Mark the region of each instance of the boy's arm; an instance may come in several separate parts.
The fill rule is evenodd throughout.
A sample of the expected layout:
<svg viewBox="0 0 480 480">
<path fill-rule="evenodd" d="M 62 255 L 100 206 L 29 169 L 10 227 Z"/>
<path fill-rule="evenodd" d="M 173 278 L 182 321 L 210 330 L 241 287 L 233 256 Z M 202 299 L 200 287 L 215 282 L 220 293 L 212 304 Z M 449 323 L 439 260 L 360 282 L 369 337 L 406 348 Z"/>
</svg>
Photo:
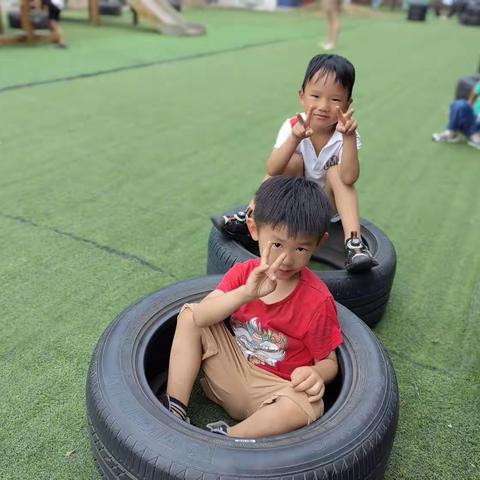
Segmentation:
<svg viewBox="0 0 480 480">
<path fill-rule="evenodd" d="M 267 161 L 266 168 L 268 175 L 273 176 L 282 174 L 286 167 L 290 159 L 294 153 L 300 143 L 301 139 L 297 137 L 292 133 L 282 145 L 281 147 L 273 149 Z"/>
<path fill-rule="evenodd" d="M 317 371 L 323 380 L 325 384 L 330 383 L 336 376 L 338 372 L 338 365 L 336 353 L 335 351 L 332 351 L 326 358 L 320 361 L 315 361 L 315 364 L 313 368 Z"/>
<path fill-rule="evenodd" d="M 354 110 L 350 109 L 344 114 L 339 107 L 337 110 L 338 120 L 336 130 L 343 134 L 343 149 L 341 161 L 339 167 L 339 172 L 340 178 L 345 185 L 353 185 L 358 179 L 360 171 L 360 167 L 358 157 L 358 153 L 356 133 L 357 123 L 353 116 Z"/>
<path fill-rule="evenodd" d="M 243 285 L 229 292 L 225 293 L 220 290 L 214 290 L 198 304 L 193 306 L 193 317 L 195 324 L 199 327 L 206 327 L 220 322 L 227 318 L 243 305 L 253 300 L 246 291 L 245 285 Z"/>
<path fill-rule="evenodd" d="M 265 296 L 274 291 L 277 285 L 275 274 L 285 258 L 286 254 L 280 254 L 274 262 L 270 264 L 269 259 L 272 246 L 272 242 L 268 242 L 267 246 L 262 253 L 260 265 L 252 270 L 245 284 L 235 289 L 225 293 L 220 290 L 213 291 L 198 304 L 193 307 L 193 317 L 195 324 L 199 327 L 206 327 L 222 321 L 231 315 L 243 305 L 261 297 Z"/>
<path fill-rule="evenodd" d="M 297 120 L 291 129 L 291 133 L 280 147 L 273 149 L 267 161 L 266 169 L 268 175 L 273 176 L 282 174 L 295 151 L 302 140 L 309 137 L 314 133 L 310 126 L 310 122 L 313 111 L 313 106 L 306 114 L 305 120 L 300 114 L 297 114 Z"/>
<path fill-rule="evenodd" d="M 319 361 L 315 361 L 315 365 L 309 366 L 298 367 L 292 372 L 291 379 L 292 386 L 296 391 L 305 392 L 308 396 L 309 403 L 313 403 L 318 401 L 323 397 L 325 390 L 325 385 L 329 383 L 334 379 L 338 372 L 338 365 L 335 351 L 333 351 L 324 359 Z"/>
</svg>

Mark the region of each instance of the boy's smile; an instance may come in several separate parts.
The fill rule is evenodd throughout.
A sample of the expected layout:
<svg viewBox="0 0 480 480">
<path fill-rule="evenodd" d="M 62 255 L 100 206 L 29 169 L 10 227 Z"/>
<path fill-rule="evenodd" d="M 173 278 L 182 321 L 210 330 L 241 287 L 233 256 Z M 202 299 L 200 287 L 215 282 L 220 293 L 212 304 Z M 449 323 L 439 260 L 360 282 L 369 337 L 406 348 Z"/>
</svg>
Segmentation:
<svg viewBox="0 0 480 480">
<path fill-rule="evenodd" d="M 338 82 L 333 74 L 322 75 L 318 72 L 306 85 L 304 89 L 299 92 L 300 101 L 306 113 L 313 108 L 310 125 L 314 131 L 319 132 L 329 129 L 337 123 L 337 107 L 346 112 L 351 101 L 348 97 L 348 91 Z"/>
</svg>

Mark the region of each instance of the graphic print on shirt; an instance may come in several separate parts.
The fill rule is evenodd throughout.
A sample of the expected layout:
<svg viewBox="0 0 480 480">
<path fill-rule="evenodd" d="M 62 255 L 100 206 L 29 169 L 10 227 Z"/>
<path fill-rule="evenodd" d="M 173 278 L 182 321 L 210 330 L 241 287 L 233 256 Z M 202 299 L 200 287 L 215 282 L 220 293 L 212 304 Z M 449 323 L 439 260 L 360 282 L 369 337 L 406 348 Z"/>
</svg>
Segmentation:
<svg viewBox="0 0 480 480">
<path fill-rule="evenodd" d="M 288 339 L 281 333 L 269 330 L 262 330 L 257 317 L 253 318 L 246 323 L 238 321 L 232 316 L 231 321 L 231 325 L 235 335 L 235 338 L 241 349 L 246 359 L 256 365 L 268 365 L 274 367 L 277 363 L 285 358 L 288 345 Z"/>
<path fill-rule="evenodd" d="M 328 168 L 329 168 L 338 164 L 339 164 L 339 157 L 336 155 L 332 155 L 328 161 L 325 164 L 323 168 L 324 170 L 328 170 Z"/>
</svg>

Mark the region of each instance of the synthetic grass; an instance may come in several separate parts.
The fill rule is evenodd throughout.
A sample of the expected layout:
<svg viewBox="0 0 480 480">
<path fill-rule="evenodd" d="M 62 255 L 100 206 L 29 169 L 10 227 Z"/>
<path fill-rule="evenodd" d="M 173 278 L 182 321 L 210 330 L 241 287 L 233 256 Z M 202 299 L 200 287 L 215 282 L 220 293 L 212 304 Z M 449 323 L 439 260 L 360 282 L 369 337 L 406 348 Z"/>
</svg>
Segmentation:
<svg viewBox="0 0 480 480">
<path fill-rule="evenodd" d="M 143 295 L 172 282 L 205 274 L 209 216 L 247 201 L 263 175 L 265 161 L 282 120 L 299 109 L 296 95 L 307 61 L 316 51 L 316 32 L 323 31 L 323 20 L 317 16 L 205 10 L 188 13 L 191 18 L 206 24 L 210 35 L 202 39 L 174 39 L 139 31 L 64 23 L 71 50 L 59 51 L 50 46 L 1 49 L 1 87 L 40 81 L 214 51 L 213 55 L 0 93 L 2 174 L 0 178 L 0 269 L 2 273 L 0 362 L 0 449 L 2 479 L 98 479 L 89 450 L 84 403 L 84 385 L 91 352 L 102 331 L 123 308 Z M 354 95 L 360 131 L 365 147 L 361 155 L 362 175 L 358 184 L 362 215 L 383 229 L 394 242 L 398 255 L 397 274 L 388 311 L 375 331 L 389 350 L 397 370 L 401 399 L 400 423 L 386 479 L 480 479 L 479 448 L 479 373 L 480 263 L 476 241 L 480 233 L 479 153 L 465 145 L 437 145 L 430 141 L 431 132 L 443 128 L 457 77 L 474 71 L 478 57 L 478 30 L 430 18 L 427 23 L 406 22 L 402 14 L 371 19 L 346 18 L 340 51 L 356 64 L 358 77 Z"/>
</svg>

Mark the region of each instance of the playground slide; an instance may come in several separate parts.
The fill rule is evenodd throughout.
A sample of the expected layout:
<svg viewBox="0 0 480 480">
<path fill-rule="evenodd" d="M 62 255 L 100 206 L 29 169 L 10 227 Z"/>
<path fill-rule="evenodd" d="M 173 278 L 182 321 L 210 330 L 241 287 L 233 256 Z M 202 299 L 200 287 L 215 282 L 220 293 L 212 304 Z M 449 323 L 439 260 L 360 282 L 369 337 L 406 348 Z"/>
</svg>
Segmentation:
<svg viewBox="0 0 480 480">
<path fill-rule="evenodd" d="M 204 35 L 206 31 L 203 25 L 187 22 L 170 4 L 167 0 L 128 0 L 129 5 L 136 11 L 139 16 L 147 19 L 152 22 L 159 31 L 167 35 L 186 36 L 193 36 Z"/>
</svg>

